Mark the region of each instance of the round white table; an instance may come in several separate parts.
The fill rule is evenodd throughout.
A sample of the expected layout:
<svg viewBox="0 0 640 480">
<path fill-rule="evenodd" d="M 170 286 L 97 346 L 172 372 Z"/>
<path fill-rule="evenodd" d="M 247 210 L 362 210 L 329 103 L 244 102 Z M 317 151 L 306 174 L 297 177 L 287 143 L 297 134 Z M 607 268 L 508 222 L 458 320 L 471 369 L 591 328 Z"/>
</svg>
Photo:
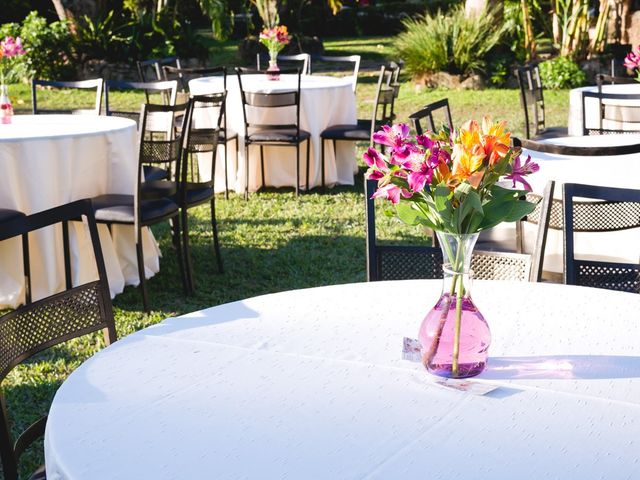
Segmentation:
<svg viewBox="0 0 640 480">
<path fill-rule="evenodd" d="M 583 108 L 582 103 L 582 92 L 598 92 L 598 86 L 588 86 L 570 90 L 570 99 L 568 125 L 568 135 L 583 136 L 582 115 Z M 603 85 L 601 90 L 605 93 L 630 94 L 640 94 L 640 83 L 636 84 Z M 598 103 L 597 99 L 587 97 L 586 102 L 587 113 L 586 118 L 588 123 L 593 118 L 593 126 L 597 128 L 599 115 L 598 112 Z M 602 103 L 609 104 L 608 108 L 616 108 L 612 105 L 610 100 L 606 100 Z M 624 123 L 609 126 L 612 128 L 624 127 Z M 638 103 L 631 102 L 634 106 Z M 591 126 L 591 122 L 586 125 Z"/>
<path fill-rule="evenodd" d="M 320 133 L 330 125 L 356 123 L 356 99 L 351 78 L 303 75 L 301 82 L 300 115 L 300 128 L 311 132 L 310 167 L 310 182 L 312 187 L 321 184 L 321 154 Z M 240 91 L 237 76 L 227 75 L 227 128 L 238 132 L 240 145 L 237 160 L 229 154 L 230 186 L 243 193 L 245 184 L 244 137 L 244 119 Z M 337 155 L 328 141 L 325 150 L 325 181 L 328 186 L 338 184 L 353 185 L 357 165 L 353 142 L 338 142 Z M 276 187 L 295 186 L 295 150 L 291 147 L 265 147 L 265 184 Z M 243 77 L 243 87 L 248 91 L 272 92 L 297 90 L 297 77 L 293 75 L 281 75 L 279 81 L 269 81 L 265 75 L 251 75 Z M 204 77 L 189 81 L 190 92 L 195 95 L 219 92 L 223 89 L 223 77 Z M 249 191 L 256 191 L 261 185 L 259 147 L 251 147 L 250 153 Z M 216 191 L 224 191 L 224 163 L 219 150 L 216 165 Z M 295 117 L 288 117 L 275 109 L 273 117 L 264 115 L 261 119 L 264 123 L 282 123 L 295 122 Z M 301 183 L 305 183 L 306 147 L 302 144 L 300 152 Z M 210 156 L 200 155 L 200 170 L 209 172 L 210 168 Z M 196 125 L 210 126 L 213 119 L 197 117 Z"/>
<path fill-rule="evenodd" d="M 137 137 L 136 124 L 132 120 L 116 117 L 81 115 L 18 115 L 13 117 L 11 125 L 0 125 L 0 208 L 11 208 L 30 214 L 80 199 L 108 193 L 121 194 L 132 194 L 136 191 L 137 173 Z M 60 236 L 44 229 L 30 235 L 33 300 L 43 297 L 64 289 L 64 271 Z M 100 226 L 100 237 L 112 296 L 121 292 L 126 284 L 138 284 L 138 277 L 135 248 L 134 229 L 128 226 L 114 226 L 110 234 L 106 226 Z M 0 243 L 0 306 L 15 307 L 23 301 L 24 293 L 20 240 L 14 239 Z M 95 276 L 94 268 L 89 268 L 92 251 L 90 240 L 81 223 L 75 221 L 70 230 L 72 273 L 73 279 L 83 282 Z M 159 251 L 150 231 L 145 228 L 144 241 L 146 274 L 150 276 L 159 270 Z"/>
<path fill-rule="evenodd" d="M 46 466 L 48 479 L 179 478 L 227 478 L 384 479 L 410 477 L 496 479 L 637 479 L 640 424 L 640 295 L 552 284 L 475 282 L 473 297 L 491 327 L 493 338 L 487 370 L 471 382 L 488 383 L 499 387 L 487 395 L 474 395 L 438 385 L 420 364 L 401 359 L 402 337 L 416 337 L 421 320 L 440 295 L 440 280 L 350 284 L 286 292 L 252 298 L 169 319 L 120 340 L 83 364 L 61 385 L 50 410 L 45 439 Z"/>
</svg>

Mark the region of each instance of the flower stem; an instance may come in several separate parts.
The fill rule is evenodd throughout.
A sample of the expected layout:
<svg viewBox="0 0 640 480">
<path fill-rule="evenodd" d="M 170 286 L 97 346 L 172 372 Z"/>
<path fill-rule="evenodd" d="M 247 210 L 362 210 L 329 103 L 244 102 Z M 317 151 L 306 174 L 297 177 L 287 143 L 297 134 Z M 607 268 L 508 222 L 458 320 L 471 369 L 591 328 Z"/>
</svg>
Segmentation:
<svg viewBox="0 0 640 480">
<path fill-rule="evenodd" d="M 459 374 L 459 350 L 460 340 L 461 320 L 462 310 L 463 284 L 463 274 L 457 274 L 452 283 L 458 282 L 458 285 L 456 295 L 456 317 L 454 327 L 454 339 L 452 355 L 452 377 L 457 378 Z"/>
</svg>

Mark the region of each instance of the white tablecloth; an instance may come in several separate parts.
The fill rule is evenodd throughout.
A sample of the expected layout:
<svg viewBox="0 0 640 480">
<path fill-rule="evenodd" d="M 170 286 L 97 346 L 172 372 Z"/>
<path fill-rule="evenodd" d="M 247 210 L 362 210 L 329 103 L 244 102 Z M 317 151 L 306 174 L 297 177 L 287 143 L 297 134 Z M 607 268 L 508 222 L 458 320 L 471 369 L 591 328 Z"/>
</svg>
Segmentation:
<svg viewBox="0 0 640 480">
<path fill-rule="evenodd" d="M 579 136 L 583 135 L 582 116 L 582 92 L 598 92 L 598 86 L 589 86 L 570 90 L 570 99 L 568 125 L 568 135 Z M 640 83 L 636 84 L 603 85 L 602 90 L 605 93 L 628 94 L 640 94 Z M 598 107 L 598 103 L 597 99 L 591 98 L 587 98 L 586 106 L 587 110 L 586 121 L 587 119 L 587 127 L 597 128 L 599 120 Z M 605 121 L 604 127 L 617 128 L 624 127 L 624 123 L 607 124 Z M 615 108 L 610 100 L 606 100 L 602 102 L 608 105 L 608 109 Z M 621 113 L 629 114 L 631 109 L 619 109 Z M 635 106 L 638 102 L 630 102 Z M 623 103 L 623 101 L 615 101 Z M 634 121 L 639 121 L 639 118 Z"/>
<path fill-rule="evenodd" d="M 321 184 L 321 147 L 319 134 L 327 127 L 336 124 L 353 124 L 356 120 L 356 99 L 351 78 L 342 78 L 304 75 L 301 84 L 300 120 L 301 128 L 311 133 L 310 165 L 310 182 L 313 187 Z M 230 142 L 229 169 L 230 188 L 243 193 L 246 178 L 244 156 L 244 121 L 241 98 L 237 77 L 231 74 L 227 78 L 227 127 L 239 133 L 240 144 L 238 162 L 231 151 L 234 144 Z M 327 185 L 342 184 L 353 185 L 357 165 L 353 142 L 338 142 L 337 159 L 330 141 L 325 146 L 325 181 Z M 289 147 L 265 147 L 265 184 L 277 187 L 286 186 L 295 186 L 295 148 Z M 282 75 L 279 81 L 269 81 L 265 75 L 243 77 L 243 87 L 249 91 L 273 92 L 297 89 L 297 77 L 290 75 Z M 223 79 L 219 77 L 205 77 L 189 81 L 190 92 L 195 95 L 218 92 L 223 89 Z M 250 150 L 249 190 L 254 191 L 261 186 L 259 147 L 253 146 Z M 219 149 L 216 166 L 216 191 L 224 191 L 224 163 Z M 305 185 L 306 143 L 300 146 L 300 184 Z M 285 119 L 280 112 L 277 117 L 261 119 L 267 123 L 286 123 L 296 118 Z M 201 155 L 200 171 L 211 171 L 202 161 L 209 161 L 210 156 Z"/>
<path fill-rule="evenodd" d="M 47 476 L 50 480 L 136 478 L 173 479 L 210 478 L 398 479 L 416 477 L 434 479 L 637 479 L 640 433 L 640 295 L 552 284 L 475 282 L 473 297 L 493 330 L 488 368 L 476 381 L 500 386 L 483 397 L 439 387 L 421 364 L 401 360 L 402 337 L 416 337 L 421 320 L 440 295 L 440 281 L 407 281 L 353 284 L 287 292 L 253 298 L 170 319 L 116 342 L 77 369 L 59 389 L 50 411 L 45 440 Z"/>
<path fill-rule="evenodd" d="M 20 115 L 13 117 L 12 124 L 0 126 L 0 208 L 11 208 L 30 214 L 80 199 L 108 193 L 133 194 L 136 188 L 137 168 L 136 124 L 131 120 L 115 117 L 76 115 Z M 33 299 L 49 295 L 64 288 L 64 271 L 61 238 L 50 231 L 40 231 L 30 235 L 30 245 Z M 100 226 L 101 241 L 112 295 L 122 292 L 125 284 L 138 284 L 138 278 L 133 227 L 114 225 L 111 235 L 106 226 Z M 0 306 L 16 306 L 24 299 L 24 292 L 20 240 L 14 239 L 0 243 Z M 82 224 L 74 223 L 71 233 L 72 271 L 74 280 L 84 281 L 94 277 L 91 244 Z M 143 236 L 146 273 L 150 276 L 159 270 L 159 251 L 150 231 L 146 228 Z"/>
</svg>

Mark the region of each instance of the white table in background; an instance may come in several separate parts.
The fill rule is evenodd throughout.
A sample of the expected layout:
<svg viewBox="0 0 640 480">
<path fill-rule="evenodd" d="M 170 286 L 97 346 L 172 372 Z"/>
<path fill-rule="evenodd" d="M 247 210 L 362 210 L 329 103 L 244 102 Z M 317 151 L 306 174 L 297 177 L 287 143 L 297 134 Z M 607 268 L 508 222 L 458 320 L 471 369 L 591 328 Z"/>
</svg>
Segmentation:
<svg viewBox="0 0 640 480">
<path fill-rule="evenodd" d="M 356 123 L 356 100 L 351 78 L 303 75 L 301 83 L 300 126 L 311 133 L 310 164 L 310 182 L 313 187 L 321 184 L 321 155 L 320 132 L 331 125 Z M 229 187 L 243 193 L 245 184 L 244 139 L 244 121 L 240 91 L 236 75 L 227 75 L 227 127 L 239 133 L 239 158 L 235 161 L 233 150 L 234 142 L 229 143 Z M 328 186 L 338 184 L 353 185 L 357 165 L 353 142 L 338 142 L 338 152 L 335 156 L 330 141 L 325 147 L 325 181 Z M 265 183 L 274 187 L 295 186 L 295 148 L 288 147 L 265 147 Z M 247 91 L 272 92 L 296 90 L 298 78 L 294 75 L 282 75 L 278 81 L 271 81 L 261 75 L 243 77 L 243 86 Z M 223 77 L 205 77 L 189 81 L 190 92 L 195 95 L 219 92 L 223 89 Z M 255 146 L 250 149 L 249 191 L 254 191 L 261 186 L 259 147 Z M 222 150 L 218 150 L 216 167 L 216 191 L 224 191 L 224 166 Z M 303 142 L 300 148 L 300 159 L 301 185 L 305 184 L 306 146 Z M 284 118 L 280 112 L 277 117 L 260 119 L 268 123 L 287 123 L 296 118 Z M 201 172 L 211 170 L 201 163 Z M 201 155 L 203 161 L 210 161 L 208 156 Z"/>
<path fill-rule="evenodd" d="M 475 381 L 498 385 L 498 390 L 480 397 L 437 386 L 421 364 L 401 360 L 402 337 L 416 337 L 421 320 L 440 295 L 440 280 L 351 284 L 285 292 L 252 298 L 172 318 L 120 340 L 79 367 L 61 386 L 52 404 L 46 430 L 45 451 L 48 479 L 181 478 L 229 478 L 380 479 L 403 478 L 544 479 L 637 479 L 640 435 L 640 295 L 561 285 L 476 281 L 472 295 L 491 327 L 493 336 L 488 367 Z"/>
<path fill-rule="evenodd" d="M 136 191 L 137 165 L 136 125 L 132 120 L 115 117 L 80 115 L 16 115 L 10 125 L 0 125 L 0 208 L 11 208 L 30 214 L 80 199 L 108 193 L 121 194 L 132 194 Z M 34 300 L 64 289 L 64 270 L 61 244 L 58 236 L 44 229 L 30 235 L 30 253 L 33 295 Z M 138 284 L 138 277 L 133 228 L 128 226 L 114 226 L 111 233 L 103 224 L 100 228 L 101 242 L 112 296 L 121 292 L 126 284 Z M 20 239 L 13 239 L 0 243 L 0 306 L 17 306 L 24 297 Z M 74 222 L 71 231 L 72 278 L 84 281 L 94 275 L 93 268 L 87 269 L 92 253 L 90 240 L 81 223 Z M 159 252 L 150 230 L 144 229 L 145 268 L 148 277 L 159 270 Z"/>
<path fill-rule="evenodd" d="M 583 136 L 582 115 L 582 92 L 598 92 L 598 86 L 588 86 L 570 90 L 569 106 L 568 135 Z M 640 83 L 636 84 L 603 85 L 602 88 L 603 93 L 629 94 L 640 94 Z M 593 98 L 587 98 L 586 101 L 587 114 L 586 118 L 588 127 L 594 125 L 597 129 L 599 115 L 598 112 L 598 100 Z M 606 128 L 608 126 L 613 129 L 618 128 L 625 125 L 616 123 L 612 125 L 602 125 Z M 607 104 L 609 109 L 615 108 L 612 100 L 606 100 L 602 102 Z M 629 101 L 635 106 L 638 102 Z M 623 104 L 625 101 L 615 101 Z M 631 112 L 631 109 L 624 112 Z M 636 123 L 640 119 L 635 119 Z M 634 111 L 639 109 L 633 108 Z M 624 110 L 618 109 L 622 112 Z"/>
</svg>

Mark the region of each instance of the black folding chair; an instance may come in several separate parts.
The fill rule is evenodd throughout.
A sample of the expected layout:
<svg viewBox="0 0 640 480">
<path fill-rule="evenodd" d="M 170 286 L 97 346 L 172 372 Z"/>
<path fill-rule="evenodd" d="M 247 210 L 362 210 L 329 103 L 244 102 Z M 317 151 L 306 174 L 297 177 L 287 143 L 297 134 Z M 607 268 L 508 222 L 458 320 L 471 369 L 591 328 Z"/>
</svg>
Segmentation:
<svg viewBox="0 0 640 480">
<path fill-rule="evenodd" d="M 293 74 L 297 75 L 297 87 L 290 91 L 268 93 L 245 91 L 242 78 L 248 75 L 264 75 L 264 72 L 240 68 L 236 68 L 242 98 L 245 129 L 245 171 L 246 175 L 245 198 L 248 198 L 249 170 L 249 150 L 252 145 L 260 146 L 260 154 L 262 187 L 265 188 L 264 155 L 264 146 L 292 146 L 296 148 L 296 195 L 299 195 L 300 183 L 300 144 L 306 141 L 306 179 L 307 191 L 309 187 L 309 163 L 311 134 L 300 128 L 300 109 L 301 73 L 299 69 L 281 71 L 280 75 Z M 268 115 L 267 110 L 272 110 L 271 118 L 276 118 L 284 115 L 287 110 L 293 113 L 294 123 L 266 123 L 253 119 Z"/>
<path fill-rule="evenodd" d="M 638 262 L 631 263 L 615 262 L 583 258 L 579 259 L 576 255 L 574 234 L 613 232 L 640 228 L 640 190 L 566 183 L 563 189 L 564 235 L 565 284 L 587 286 L 636 293 L 640 293 L 640 248 L 638 248 Z M 616 246 L 612 243 L 609 251 L 603 251 L 602 256 L 615 255 Z"/>
<path fill-rule="evenodd" d="M 523 109 L 525 124 L 525 135 L 527 139 L 532 137 L 539 138 L 547 138 L 565 136 L 569 135 L 566 127 L 547 127 L 545 123 L 545 115 L 544 92 L 539 70 L 538 65 L 528 65 L 516 69 L 516 77 L 519 85 L 521 105 Z M 531 127 L 533 123 L 533 130 Z"/>
<path fill-rule="evenodd" d="M 426 131 L 437 132 L 440 125 L 448 127 L 450 131 L 453 131 L 453 123 L 448 101 L 449 99 L 445 98 L 426 105 L 420 110 L 410 115 L 409 117 L 415 130 L 417 135 L 421 135 Z M 434 114 L 436 118 L 443 117 L 443 121 L 437 123 L 434 119 Z M 425 120 L 425 129 L 420 123 Z"/>
<path fill-rule="evenodd" d="M 324 189 L 325 183 L 325 142 L 328 140 L 332 141 L 334 153 L 337 152 L 337 141 L 362 142 L 367 142 L 371 145 L 373 145 L 372 137 L 374 132 L 382 126 L 393 122 L 394 115 L 393 106 L 394 90 L 386 86 L 385 81 L 389 76 L 387 67 L 383 65 L 380 68 L 376 90 L 376 95 L 373 103 L 372 114 L 369 119 L 358 119 L 355 124 L 345 124 L 331 125 L 320 133 L 321 142 L 321 185 Z"/>
<path fill-rule="evenodd" d="M 9 232 L 18 236 L 28 236 L 31 232 L 62 223 L 64 234 L 68 222 L 84 218 L 89 230 L 98 279 L 74 287 L 68 283 L 65 290 L 21 307 L 0 316 L 0 384 L 15 367 L 25 362 L 39 352 L 74 338 L 103 329 L 106 345 L 117 340 L 107 277 L 98 234 L 91 204 L 88 200 L 82 200 L 27 216 L 18 216 L 2 225 L 3 234 Z M 5 480 L 18 480 L 18 468 L 20 458 L 27 448 L 44 435 L 47 418 L 45 414 L 22 432 L 17 439 L 13 439 L 13 427 L 9 420 L 3 390 L 0 388 L 0 456 Z M 45 474 L 43 465 L 32 475 L 30 479 L 45 479 Z M 65 266 L 68 266 L 68 252 L 65 248 Z"/>
<path fill-rule="evenodd" d="M 33 114 L 83 114 L 100 115 L 102 102 L 102 93 L 104 82 L 102 78 L 79 81 L 57 81 L 33 79 L 31 85 L 31 90 Z M 87 108 L 63 108 L 43 107 L 38 101 L 38 92 L 43 88 L 45 88 L 61 92 L 67 91 L 71 93 L 75 92 L 95 90 L 95 96 L 93 100 L 93 106 L 87 106 Z M 73 102 L 74 104 L 78 101 L 74 98 Z"/>
</svg>

